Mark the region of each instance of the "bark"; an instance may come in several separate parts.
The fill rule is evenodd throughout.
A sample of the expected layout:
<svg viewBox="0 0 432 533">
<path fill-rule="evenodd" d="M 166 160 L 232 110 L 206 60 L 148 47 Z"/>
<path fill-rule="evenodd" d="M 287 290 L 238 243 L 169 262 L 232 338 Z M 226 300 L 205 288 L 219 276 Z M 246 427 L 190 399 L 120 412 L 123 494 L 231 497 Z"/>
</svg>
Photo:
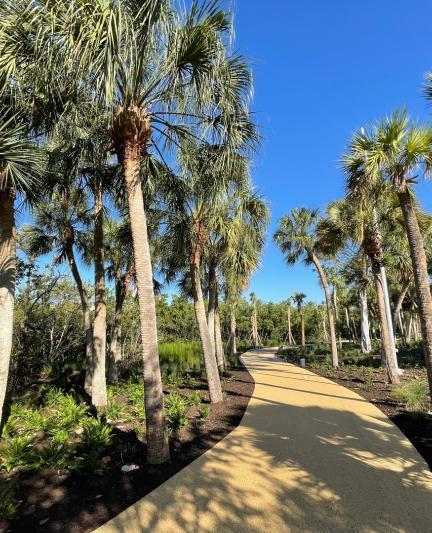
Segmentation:
<svg viewBox="0 0 432 533">
<path fill-rule="evenodd" d="M 192 254 L 192 259 L 190 263 L 190 273 L 191 275 L 195 314 L 199 330 L 202 347 L 207 378 L 209 390 L 210 400 L 213 403 L 217 403 L 223 400 L 222 390 L 220 380 L 215 354 L 212 347 L 209 329 L 207 323 L 201 284 L 199 265 L 196 254 Z"/>
<path fill-rule="evenodd" d="M 423 238 L 421 234 L 418 222 L 414 203 L 410 191 L 404 182 L 403 186 L 398 192 L 398 197 L 403 213 L 410 249 L 417 296 L 418 309 L 422 334 L 424 351 L 430 391 L 432 395 L 432 298 L 430 288 L 430 284 Z"/>
<path fill-rule="evenodd" d="M 5 400 L 7 391 L 9 374 L 13 335 L 13 325 L 15 294 L 16 274 L 16 233 L 14 211 L 14 202 L 15 196 L 12 190 L 0 191 L 0 429 L 4 421 L 5 411 Z"/>
<path fill-rule="evenodd" d="M 211 258 L 209 266 L 208 280 L 209 288 L 208 295 L 209 293 L 208 306 L 208 316 L 207 320 L 211 343 L 213 352 L 216 354 L 215 324 L 215 317 L 216 283 L 216 269 L 215 262 Z"/>
<path fill-rule="evenodd" d="M 305 336 L 305 323 L 304 318 L 303 311 L 300 307 L 299 312 L 301 323 L 301 343 L 302 347 L 304 347 L 306 343 Z"/>
<path fill-rule="evenodd" d="M 237 353 L 236 336 L 236 321 L 235 310 L 233 306 L 232 305 L 230 312 L 230 336 L 229 351 L 231 355 L 235 355 Z"/>
<path fill-rule="evenodd" d="M 393 326 L 395 334 L 398 328 L 403 338 L 405 334 L 403 327 L 400 314 L 405 297 L 408 291 L 411 280 L 408 280 L 403 283 L 401 292 L 399 294 L 395 306 L 393 316 Z"/>
<path fill-rule="evenodd" d="M 338 331 L 338 339 L 339 349 L 342 350 L 342 341 L 340 333 L 339 320 L 338 312 L 337 299 L 337 295 L 336 286 L 333 286 L 333 296 L 332 300 L 335 316 L 335 327 Z"/>
<path fill-rule="evenodd" d="M 338 357 L 338 353 L 337 349 L 333 307 L 330 290 L 328 282 L 327 277 L 317 256 L 312 252 L 310 252 L 310 256 L 319 274 L 324 291 L 327 309 L 327 314 L 330 332 L 331 345 L 332 357 L 332 365 L 335 369 L 339 366 Z"/>
<path fill-rule="evenodd" d="M 85 332 L 86 354 L 86 370 L 84 388 L 87 394 L 91 395 L 91 386 L 93 371 L 93 334 L 92 327 L 90 303 L 88 294 L 83 282 L 75 260 L 72 244 L 66 248 L 66 253 L 71 271 L 73 277 L 79 294 L 83 315 Z"/>
<path fill-rule="evenodd" d="M 101 185 L 94 187 L 94 254 L 95 276 L 95 313 L 93 325 L 93 358 L 92 373 L 91 392 L 92 404 L 99 408 L 104 409 L 107 404 L 107 400 L 106 377 L 105 373 L 106 365 L 106 316 L 105 285 L 104 260 L 103 223 L 103 197 Z"/>
<path fill-rule="evenodd" d="M 126 295 L 126 284 L 124 276 L 117 276 L 115 283 L 115 311 L 114 322 L 109 354 L 108 381 L 110 383 L 114 383 L 118 381 L 118 365 L 122 358 L 122 314 L 123 306 Z"/>
<path fill-rule="evenodd" d="M 142 190 L 139 174 L 141 159 L 141 150 L 134 138 L 126 142 L 123 159 L 124 175 L 127 193 L 134 253 L 135 273 L 136 273 L 143 361 L 144 387 L 145 394 L 144 399 L 146 419 L 147 461 L 153 464 L 168 462 L 170 458 L 167 434 L 165 428 L 165 417 L 162 384 L 159 359 L 155 302 L 153 284 L 153 276 L 147 228 L 147 223 Z"/>
<path fill-rule="evenodd" d="M 292 334 L 291 319 L 291 307 L 289 304 L 287 307 L 287 311 L 288 331 L 288 340 L 289 344 L 294 345 L 296 344 L 294 338 Z"/>
<path fill-rule="evenodd" d="M 224 354 L 220 320 L 218 296 L 218 289 L 217 274 L 215 277 L 215 311 L 214 315 L 215 329 L 215 346 L 216 358 L 218 366 L 219 371 L 222 372 L 226 370 L 225 354 Z"/>
<path fill-rule="evenodd" d="M 361 347 L 362 353 L 367 354 L 371 353 L 371 346 L 370 331 L 369 316 L 367 299 L 366 288 L 362 285 L 359 290 L 360 315 L 361 329 Z"/>
</svg>

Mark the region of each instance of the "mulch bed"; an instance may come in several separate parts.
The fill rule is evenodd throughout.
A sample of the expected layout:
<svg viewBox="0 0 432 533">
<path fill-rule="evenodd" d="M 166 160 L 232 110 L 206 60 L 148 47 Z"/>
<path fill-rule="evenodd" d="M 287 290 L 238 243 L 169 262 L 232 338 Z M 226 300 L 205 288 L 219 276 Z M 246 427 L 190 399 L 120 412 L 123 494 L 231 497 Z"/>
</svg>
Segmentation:
<svg viewBox="0 0 432 533">
<path fill-rule="evenodd" d="M 407 437 L 426 461 L 432 471 L 432 415 L 421 412 L 409 412 L 391 397 L 391 387 L 387 381 L 386 371 L 382 369 L 374 369 L 372 380 L 365 378 L 360 369 L 356 372 L 346 372 L 342 369 L 336 370 L 328 370 L 321 368 L 307 368 L 313 372 L 329 379 L 345 387 L 354 391 L 369 401 L 382 411 Z M 416 371 L 412 369 L 405 369 L 404 379 L 413 379 L 418 376 Z"/>
<path fill-rule="evenodd" d="M 15 476 L 18 486 L 16 498 L 22 502 L 20 506 L 17 518 L 12 521 L 0 521 L 0 531 L 23 532 L 63 532 L 72 533 L 92 531 L 149 493 L 220 441 L 240 423 L 254 389 L 254 380 L 244 367 L 239 367 L 227 373 L 237 379 L 223 386 L 226 397 L 222 403 L 210 406 L 210 413 L 207 419 L 200 419 L 196 406 L 191 411 L 189 424 L 170 436 L 171 463 L 155 466 L 145 464 L 144 460 L 146 452 L 145 443 L 138 439 L 136 433 L 114 430 L 115 438 L 113 444 L 106 454 L 107 465 L 102 475 L 81 477 L 73 473 L 47 469 L 34 472 L 22 472 Z M 205 381 L 199 380 L 196 388 L 179 390 L 186 393 L 201 389 L 207 401 Z M 124 474 L 120 469 L 123 464 L 138 464 L 140 469 Z"/>
</svg>

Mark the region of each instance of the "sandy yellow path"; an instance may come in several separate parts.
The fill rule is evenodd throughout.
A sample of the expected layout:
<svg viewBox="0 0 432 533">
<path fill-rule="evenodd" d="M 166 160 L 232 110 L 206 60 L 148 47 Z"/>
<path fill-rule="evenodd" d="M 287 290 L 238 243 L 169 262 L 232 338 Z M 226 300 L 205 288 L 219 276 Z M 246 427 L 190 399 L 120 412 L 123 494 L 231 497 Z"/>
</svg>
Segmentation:
<svg viewBox="0 0 432 533">
<path fill-rule="evenodd" d="M 217 445 L 148 495 L 99 529 L 99 533 L 147 531 L 157 533 L 186 532 L 338 532 L 432 532 L 432 475 L 424 461 L 402 433 L 375 407 L 353 392 L 303 369 L 278 361 L 270 350 L 245 353 L 243 360 L 256 382 L 254 393 L 241 424 Z"/>
</svg>

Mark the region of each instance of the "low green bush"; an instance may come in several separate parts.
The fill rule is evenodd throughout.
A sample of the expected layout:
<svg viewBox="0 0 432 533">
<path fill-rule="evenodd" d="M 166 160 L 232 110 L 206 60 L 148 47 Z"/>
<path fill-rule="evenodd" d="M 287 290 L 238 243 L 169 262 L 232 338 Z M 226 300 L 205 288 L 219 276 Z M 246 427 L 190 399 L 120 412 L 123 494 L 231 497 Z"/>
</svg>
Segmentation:
<svg viewBox="0 0 432 533">
<path fill-rule="evenodd" d="M 186 400 L 187 405 L 192 406 L 198 406 L 201 402 L 201 396 L 199 391 L 198 390 L 193 392 L 192 394 L 185 397 L 185 402 Z"/>
<path fill-rule="evenodd" d="M 86 422 L 83 429 L 83 444 L 86 450 L 98 452 L 102 449 L 110 445 L 112 441 L 112 431 L 111 427 L 105 425 L 98 419 L 89 418 Z"/>
<path fill-rule="evenodd" d="M 10 520 L 15 517 L 19 507 L 20 503 L 16 500 L 15 496 L 16 490 L 16 485 L 11 481 L 2 481 L 0 484 L 0 519 L 6 520 Z"/>
<path fill-rule="evenodd" d="M 423 381 L 414 380 L 409 382 L 404 383 L 394 386 L 392 394 L 395 400 L 405 405 L 406 409 L 412 411 L 427 411 L 429 406 L 428 388 L 428 384 Z"/>
<path fill-rule="evenodd" d="M 209 414 L 209 406 L 207 405 L 201 405 L 201 407 L 199 409 L 199 417 L 203 419 L 208 418 Z"/>
<path fill-rule="evenodd" d="M 1 461 L 1 466 L 9 472 L 12 468 L 30 466 L 35 462 L 36 456 L 35 452 L 32 447 L 31 437 L 28 435 L 21 435 L 6 441 L 5 445 L 0 449 Z"/>
<path fill-rule="evenodd" d="M 188 421 L 187 411 L 188 407 L 188 404 L 185 398 L 179 394 L 174 392 L 165 397 L 165 407 L 168 420 L 167 426 L 170 431 L 175 430 L 187 425 Z"/>
</svg>

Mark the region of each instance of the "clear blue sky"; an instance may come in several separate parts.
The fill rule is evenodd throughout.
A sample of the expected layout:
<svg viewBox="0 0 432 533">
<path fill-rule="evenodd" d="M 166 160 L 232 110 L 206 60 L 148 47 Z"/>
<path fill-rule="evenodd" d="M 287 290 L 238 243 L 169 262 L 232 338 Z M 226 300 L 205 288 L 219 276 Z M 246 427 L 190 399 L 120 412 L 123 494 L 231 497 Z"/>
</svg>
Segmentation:
<svg viewBox="0 0 432 533">
<path fill-rule="evenodd" d="M 292 208 L 302 205 L 319 208 L 343 194 L 343 181 L 338 166 L 338 159 L 351 133 L 361 126 L 391 112 L 397 107 L 406 105 L 412 116 L 423 121 L 432 120 L 432 109 L 421 95 L 425 72 L 432 69 L 432 3 L 423 0 L 235 0 L 236 47 L 253 61 L 255 84 L 254 110 L 258 112 L 264 143 L 254 169 L 254 179 L 261 193 L 268 198 L 273 214 L 262 267 L 253 277 L 250 287 L 260 299 L 279 301 L 300 290 L 316 301 L 323 300 L 314 270 L 302 266 L 286 268 L 280 254 L 270 239 L 278 219 Z M 432 211 L 432 181 L 417 188 L 424 207 Z"/>
</svg>

